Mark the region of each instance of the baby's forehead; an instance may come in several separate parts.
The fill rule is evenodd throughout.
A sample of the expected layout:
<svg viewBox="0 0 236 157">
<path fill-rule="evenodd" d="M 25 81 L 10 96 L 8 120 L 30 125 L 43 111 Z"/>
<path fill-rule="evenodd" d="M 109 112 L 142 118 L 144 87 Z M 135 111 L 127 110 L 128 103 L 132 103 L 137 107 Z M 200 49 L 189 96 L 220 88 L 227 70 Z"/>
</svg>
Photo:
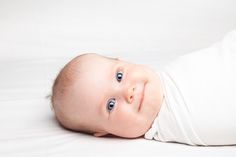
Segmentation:
<svg viewBox="0 0 236 157">
<path fill-rule="evenodd" d="M 82 62 L 78 65 L 77 66 L 76 70 L 77 72 L 75 81 L 76 81 L 75 85 L 77 89 L 76 92 L 78 92 L 85 96 L 88 95 L 100 94 L 105 91 L 111 82 L 113 78 L 113 74 L 115 73 L 116 65 L 117 64 L 114 64 L 115 59 L 112 59 L 101 56 L 87 56 L 86 58 L 84 57 Z"/>
<path fill-rule="evenodd" d="M 92 55 L 88 55 L 80 57 L 79 57 L 70 65 L 74 70 L 73 69 L 77 81 L 84 83 L 89 83 L 92 81 L 96 83 L 103 80 L 108 77 L 109 74 L 112 70 L 115 64 L 114 65 L 114 61 L 118 61 L 115 59 L 111 59 L 111 58 L 98 55 L 94 54 L 90 54 Z"/>
<path fill-rule="evenodd" d="M 70 66 L 73 68 L 74 77 L 76 82 L 81 85 L 82 84 L 83 85 L 84 84 L 88 86 L 95 84 L 101 83 L 108 80 L 111 76 L 113 76 L 114 71 L 117 64 L 115 63 L 118 63 L 118 59 L 107 57 L 95 54 L 90 54 L 86 55 L 80 56 L 75 59 Z"/>
</svg>

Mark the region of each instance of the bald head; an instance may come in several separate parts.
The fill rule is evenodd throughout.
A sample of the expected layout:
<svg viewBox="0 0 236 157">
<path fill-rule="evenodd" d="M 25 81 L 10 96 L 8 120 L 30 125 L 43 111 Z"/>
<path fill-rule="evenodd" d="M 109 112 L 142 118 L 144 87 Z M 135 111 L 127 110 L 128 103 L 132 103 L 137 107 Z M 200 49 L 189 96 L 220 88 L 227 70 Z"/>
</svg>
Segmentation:
<svg viewBox="0 0 236 157">
<path fill-rule="evenodd" d="M 78 79 L 81 79 L 82 71 L 81 69 L 85 66 L 83 62 L 85 58 L 87 60 L 88 58 L 94 56 L 98 56 L 95 54 L 83 54 L 73 59 L 62 68 L 55 80 L 52 89 L 52 96 L 51 101 L 52 99 L 52 105 L 57 119 L 61 125 L 68 129 L 77 130 L 79 130 L 79 125 L 83 124 L 78 124 L 78 119 L 77 121 L 78 114 L 76 109 L 76 105 L 73 99 L 71 99 L 73 94 L 74 96 L 73 89 L 75 84 Z M 83 130 L 81 126 L 80 130 Z"/>
</svg>

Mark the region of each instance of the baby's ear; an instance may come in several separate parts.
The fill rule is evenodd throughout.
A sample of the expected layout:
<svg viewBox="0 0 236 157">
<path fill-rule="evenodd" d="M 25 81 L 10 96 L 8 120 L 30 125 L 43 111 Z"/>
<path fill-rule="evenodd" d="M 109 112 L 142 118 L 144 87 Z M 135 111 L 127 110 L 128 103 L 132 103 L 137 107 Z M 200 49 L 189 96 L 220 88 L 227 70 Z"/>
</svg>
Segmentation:
<svg viewBox="0 0 236 157">
<path fill-rule="evenodd" d="M 107 135 L 109 133 L 103 132 L 99 132 L 92 134 L 96 137 L 99 137 Z"/>
</svg>

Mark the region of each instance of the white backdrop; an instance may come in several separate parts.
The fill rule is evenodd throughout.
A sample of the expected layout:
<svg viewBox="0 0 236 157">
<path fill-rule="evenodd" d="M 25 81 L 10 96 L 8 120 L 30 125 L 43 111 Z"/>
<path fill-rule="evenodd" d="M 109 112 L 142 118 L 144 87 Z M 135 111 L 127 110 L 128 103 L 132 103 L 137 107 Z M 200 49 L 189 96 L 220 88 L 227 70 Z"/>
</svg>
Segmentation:
<svg viewBox="0 0 236 157">
<path fill-rule="evenodd" d="M 48 57 L 73 56 L 84 51 L 97 52 L 104 54 L 115 54 L 119 55 L 130 53 L 142 55 L 147 55 L 151 53 L 158 53 L 163 56 L 167 52 L 174 54 L 181 54 L 204 47 L 218 40 L 227 32 L 236 28 L 236 0 L 136 0 L 42 0 L 38 1 L 34 0 L 0 0 L 0 59 L 30 57 L 41 58 Z"/>
</svg>

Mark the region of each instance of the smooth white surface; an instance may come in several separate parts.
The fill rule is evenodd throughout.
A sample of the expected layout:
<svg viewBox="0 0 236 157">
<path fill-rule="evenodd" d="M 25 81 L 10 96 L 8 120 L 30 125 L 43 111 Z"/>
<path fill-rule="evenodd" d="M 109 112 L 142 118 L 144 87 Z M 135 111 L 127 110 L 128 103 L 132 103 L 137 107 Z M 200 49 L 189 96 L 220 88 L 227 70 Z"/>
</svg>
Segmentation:
<svg viewBox="0 0 236 157">
<path fill-rule="evenodd" d="M 115 57 L 120 57 L 127 60 L 158 67 L 179 55 L 208 46 L 221 38 L 227 32 L 236 28 L 236 2 L 232 0 L 196 0 L 188 1 L 184 0 L 136 1 L 129 0 L 123 1 L 96 0 L 76 1 L 36 1 L 24 0 L 20 1 L 6 0 L 0 0 L 0 124 L 0 156 L 63 156 L 67 155 L 74 156 L 129 156 L 133 155 L 164 156 L 236 156 L 236 147 L 193 147 L 177 144 L 169 144 L 141 139 L 130 140 L 115 138 L 97 138 L 64 130 L 57 125 L 45 96 L 50 93 L 52 82 L 60 68 L 73 57 L 83 52 L 96 52 Z"/>
</svg>

